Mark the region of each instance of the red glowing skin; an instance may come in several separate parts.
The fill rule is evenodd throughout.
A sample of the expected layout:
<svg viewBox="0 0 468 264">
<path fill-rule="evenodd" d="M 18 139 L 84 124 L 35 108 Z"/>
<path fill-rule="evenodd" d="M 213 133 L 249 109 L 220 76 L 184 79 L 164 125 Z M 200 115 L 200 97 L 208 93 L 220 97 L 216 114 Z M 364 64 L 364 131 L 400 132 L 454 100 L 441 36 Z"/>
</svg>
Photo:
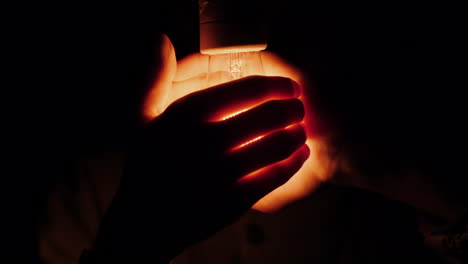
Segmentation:
<svg viewBox="0 0 468 264">
<path fill-rule="evenodd" d="M 278 76 L 287 77 L 297 82 L 300 86 L 300 100 L 304 103 L 306 115 L 302 123 L 306 130 L 307 138 L 306 143 L 310 150 L 310 156 L 302 166 L 300 170 L 287 182 L 264 197 L 255 204 L 252 208 L 266 212 L 275 211 L 292 202 L 303 198 L 318 188 L 320 184 L 330 178 L 334 165 L 325 154 L 325 146 L 314 129 L 313 117 L 308 92 L 311 88 L 301 72 L 275 54 L 268 52 L 261 52 L 261 56 L 264 70 L 266 76 Z M 207 83 L 208 55 L 194 54 L 181 60 L 175 65 L 170 65 L 170 69 L 157 73 L 154 87 L 146 99 L 143 110 L 145 117 L 149 120 L 159 115 L 169 104 L 190 93 L 208 88 Z M 210 122 L 216 122 L 226 119 L 270 100 L 281 99 L 273 94 L 261 100 L 245 102 L 227 109 L 225 108 L 220 113 L 213 113 Z M 267 177 L 277 164 L 273 164 L 247 175 L 239 180 L 239 184 L 247 183 L 251 177 Z M 248 144 L 253 144 L 261 140 L 264 135 L 260 135 L 255 138 L 241 144 L 232 149 L 241 148 Z M 278 163 L 293 162 L 293 155 Z M 173 51 L 163 56 L 176 56 Z M 219 83 L 223 82 L 221 77 Z"/>
</svg>

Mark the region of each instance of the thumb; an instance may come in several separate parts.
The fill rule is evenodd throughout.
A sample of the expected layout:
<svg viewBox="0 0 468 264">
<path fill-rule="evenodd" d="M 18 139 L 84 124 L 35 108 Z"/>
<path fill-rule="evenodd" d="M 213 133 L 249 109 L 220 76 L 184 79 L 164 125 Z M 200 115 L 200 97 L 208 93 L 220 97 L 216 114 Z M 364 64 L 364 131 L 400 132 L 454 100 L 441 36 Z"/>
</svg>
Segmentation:
<svg viewBox="0 0 468 264">
<path fill-rule="evenodd" d="M 154 68 L 152 85 L 144 95 L 141 113 L 144 121 L 147 122 L 151 120 L 163 112 L 167 106 L 170 89 L 176 72 L 176 67 L 177 65 L 175 51 L 170 39 L 166 35 L 161 33 L 156 39 L 155 44 L 156 47 Z"/>
</svg>

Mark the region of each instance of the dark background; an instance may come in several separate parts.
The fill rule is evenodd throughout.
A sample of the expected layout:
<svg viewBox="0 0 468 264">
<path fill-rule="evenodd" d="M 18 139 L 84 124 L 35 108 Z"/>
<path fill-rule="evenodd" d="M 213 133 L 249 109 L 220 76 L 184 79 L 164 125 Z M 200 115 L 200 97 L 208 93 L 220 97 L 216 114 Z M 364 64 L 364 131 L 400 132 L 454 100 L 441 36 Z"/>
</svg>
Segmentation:
<svg viewBox="0 0 468 264">
<path fill-rule="evenodd" d="M 341 132 L 336 140 L 341 147 L 358 157 L 361 151 L 372 152 L 371 158 L 356 163 L 363 170 L 378 174 L 381 169 L 397 171 L 402 168 L 422 167 L 428 171 L 457 164 L 454 149 L 461 145 L 462 133 L 456 126 L 463 122 L 464 97 L 460 96 L 463 85 L 459 83 L 463 54 L 461 22 L 455 7 L 443 8 L 439 6 L 398 4 L 373 6 L 341 6 L 316 2 L 286 1 L 272 1 L 274 15 L 268 49 L 278 53 L 310 74 L 316 82 L 317 103 L 329 122 L 333 122 Z M 67 165 L 75 157 L 86 153 L 116 148 L 126 144 L 138 126 L 137 109 L 141 93 L 151 80 L 152 56 L 155 32 L 165 32 L 174 44 L 178 59 L 198 50 L 197 1 L 173 1 L 165 4 L 156 3 L 139 6 L 131 3 L 102 5 L 90 4 L 58 4 L 18 7 L 19 14 L 8 23 L 12 36 L 7 39 L 15 46 L 9 53 L 14 57 L 10 68 L 18 69 L 11 87 L 20 92 L 18 103 L 22 105 L 15 123 L 19 124 L 21 139 L 16 150 L 24 166 L 17 166 L 18 179 L 30 183 L 21 189 L 18 218 L 25 219 L 25 226 L 34 226 L 37 211 L 52 184 L 66 175 Z M 360 246 L 352 260 L 357 263 L 375 257 L 379 263 L 394 263 L 419 253 L 421 240 L 415 231 L 410 210 L 398 203 L 386 200 L 376 195 L 345 188 L 335 188 L 342 202 L 335 204 L 340 215 L 337 224 L 337 237 L 353 237 L 351 244 Z M 461 174 L 456 171 L 443 176 L 442 182 L 451 188 Z M 18 245 L 22 245 L 31 240 L 20 239 Z"/>
</svg>

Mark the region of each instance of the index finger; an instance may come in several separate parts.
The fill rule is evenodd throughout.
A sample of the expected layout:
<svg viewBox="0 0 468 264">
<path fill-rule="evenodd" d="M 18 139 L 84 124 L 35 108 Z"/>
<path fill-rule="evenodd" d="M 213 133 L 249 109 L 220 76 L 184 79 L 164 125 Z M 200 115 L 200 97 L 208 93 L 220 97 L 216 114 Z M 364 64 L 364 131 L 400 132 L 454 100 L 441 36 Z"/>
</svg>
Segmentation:
<svg viewBox="0 0 468 264">
<path fill-rule="evenodd" d="M 250 76 L 230 82 L 222 84 L 193 93 L 182 98 L 177 101 L 172 108 L 177 108 L 178 110 L 190 115 L 190 118 L 206 121 L 213 122 L 225 119 L 237 112 L 243 111 L 270 100 L 277 100 L 295 98 L 299 97 L 300 87 L 296 82 L 288 78 L 282 77 Z"/>
</svg>

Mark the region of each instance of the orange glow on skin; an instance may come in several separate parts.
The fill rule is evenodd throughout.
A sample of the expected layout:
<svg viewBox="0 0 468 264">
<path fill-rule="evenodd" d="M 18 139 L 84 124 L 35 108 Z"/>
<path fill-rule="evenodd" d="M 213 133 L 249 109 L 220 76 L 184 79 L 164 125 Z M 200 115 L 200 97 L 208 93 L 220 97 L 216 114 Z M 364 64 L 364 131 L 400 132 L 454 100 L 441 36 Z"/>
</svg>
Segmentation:
<svg viewBox="0 0 468 264">
<path fill-rule="evenodd" d="M 267 134 L 263 134 L 265 135 L 258 136 L 243 143 L 231 149 L 231 151 L 236 151 L 242 148 L 254 143 L 258 141 L 267 135 Z M 269 166 L 266 166 L 248 174 L 243 177 L 242 178 L 242 179 L 246 178 L 250 178 L 255 177 L 255 176 L 260 174 L 262 171 L 264 169 Z M 287 129 L 297 124 L 292 124 L 284 128 L 275 130 L 270 132 L 269 134 L 273 133 L 279 130 L 286 129 Z M 304 128 L 304 123 L 302 122 L 299 123 L 303 125 Z"/>
<path fill-rule="evenodd" d="M 216 112 L 212 113 L 210 119 L 209 117 L 209 122 L 217 122 L 225 120 L 233 117 L 258 106 L 271 100 L 279 100 L 286 99 L 284 96 L 276 94 L 272 94 L 267 98 L 263 98 L 262 100 L 252 101 L 246 101 L 242 103 L 228 107 L 226 107 L 218 112 Z M 288 99 L 291 97 L 287 98 Z"/>
<path fill-rule="evenodd" d="M 232 118 L 240 114 L 249 110 L 250 109 L 244 109 L 240 111 L 234 113 L 221 118 L 222 121 Z"/>
<path fill-rule="evenodd" d="M 236 151 L 242 148 L 258 141 L 267 135 L 267 134 L 263 134 L 264 135 L 257 136 L 232 148 L 230 151 Z M 229 116 L 229 118 L 230 118 L 248 110 L 247 108 L 246 110 L 239 112 Z M 287 129 L 297 124 L 292 124 L 288 126 L 283 128 L 282 129 Z M 277 130 L 270 131 L 268 134 L 272 134 L 273 133 L 281 129 L 275 129 Z M 304 124 L 302 121 L 301 123 L 303 126 L 304 128 Z M 226 119 L 228 119 L 227 117 Z M 225 120 L 224 118 L 223 120 Z"/>
<path fill-rule="evenodd" d="M 266 171 L 268 166 L 265 166 L 265 167 L 258 169 L 244 176 L 240 179 L 239 178 L 238 182 L 247 183 L 257 177 L 261 176 L 263 172 L 265 172 Z"/>
<path fill-rule="evenodd" d="M 265 136 L 263 135 L 256 137 L 241 144 L 237 146 L 232 149 L 231 150 L 231 151 L 235 151 L 240 149 L 246 146 L 258 141 Z"/>
</svg>

